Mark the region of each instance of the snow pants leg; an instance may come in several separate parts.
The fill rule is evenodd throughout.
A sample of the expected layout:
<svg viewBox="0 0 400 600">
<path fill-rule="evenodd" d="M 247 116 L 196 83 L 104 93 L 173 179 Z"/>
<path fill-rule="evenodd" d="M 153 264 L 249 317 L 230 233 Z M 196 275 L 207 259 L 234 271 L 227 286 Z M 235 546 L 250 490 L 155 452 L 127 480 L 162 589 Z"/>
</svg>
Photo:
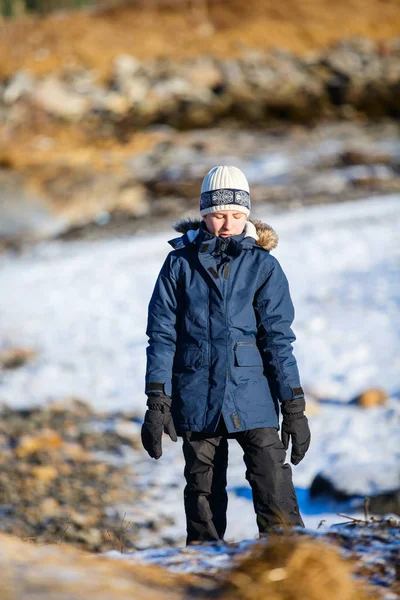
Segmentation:
<svg viewBox="0 0 400 600">
<path fill-rule="evenodd" d="M 228 433 L 221 418 L 220 424 L 214 434 L 183 432 L 183 449 L 185 461 L 185 471 L 186 485 L 184 491 L 184 502 L 187 526 L 187 543 L 219 540 L 223 538 L 226 528 L 226 513 L 228 501 L 226 489 L 227 481 L 226 477 L 228 458 L 228 437 L 236 439 L 243 449 L 243 458 L 246 465 L 246 477 L 252 489 L 254 509 L 260 534 L 267 532 L 277 525 L 304 526 L 300 513 L 292 479 L 291 465 L 285 463 L 286 451 L 275 428 L 260 428 L 232 434 Z"/>
<path fill-rule="evenodd" d="M 221 435 L 215 435 L 187 432 L 183 433 L 183 449 L 185 461 L 184 475 L 187 483 L 184 490 L 184 502 L 187 525 L 187 544 L 194 542 L 213 541 L 223 539 L 226 528 L 226 513 L 228 500 L 226 489 L 227 481 L 226 477 L 228 458 L 228 443 L 227 438 Z"/>
<path fill-rule="evenodd" d="M 243 458 L 246 465 L 246 478 L 251 485 L 253 496 L 253 501 L 259 532 L 263 533 L 278 525 L 304 526 L 300 513 L 292 479 L 292 473 L 290 465 L 285 463 L 286 451 L 275 428 L 259 428 L 235 434 L 236 439 L 243 449 L 244 454 Z"/>
</svg>

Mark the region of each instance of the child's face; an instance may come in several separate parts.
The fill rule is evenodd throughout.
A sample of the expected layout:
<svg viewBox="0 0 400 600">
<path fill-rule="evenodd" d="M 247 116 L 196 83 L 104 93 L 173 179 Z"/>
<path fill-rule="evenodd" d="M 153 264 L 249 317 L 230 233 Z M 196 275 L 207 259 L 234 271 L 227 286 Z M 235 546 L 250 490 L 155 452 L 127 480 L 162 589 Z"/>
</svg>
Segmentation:
<svg viewBox="0 0 400 600">
<path fill-rule="evenodd" d="M 236 212 L 232 210 L 225 210 L 205 215 L 203 218 L 209 232 L 217 236 L 226 237 L 239 234 L 243 231 L 247 218 L 245 214 L 241 212 Z"/>
</svg>

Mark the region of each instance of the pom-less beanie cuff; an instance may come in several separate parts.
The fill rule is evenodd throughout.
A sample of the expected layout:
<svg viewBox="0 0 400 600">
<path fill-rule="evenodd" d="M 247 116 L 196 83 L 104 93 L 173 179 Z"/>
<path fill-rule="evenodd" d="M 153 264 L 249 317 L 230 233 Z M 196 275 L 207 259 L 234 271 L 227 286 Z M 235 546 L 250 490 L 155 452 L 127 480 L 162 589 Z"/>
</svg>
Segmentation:
<svg viewBox="0 0 400 600">
<path fill-rule="evenodd" d="M 201 210 L 199 215 L 204 216 L 208 214 L 226 210 L 230 210 L 243 213 L 248 217 L 250 213 L 250 210 L 244 206 L 236 204 L 228 204 L 224 205 L 222 204 L 220 205 L 214 205 L 208 208 Z"/>
</svg>

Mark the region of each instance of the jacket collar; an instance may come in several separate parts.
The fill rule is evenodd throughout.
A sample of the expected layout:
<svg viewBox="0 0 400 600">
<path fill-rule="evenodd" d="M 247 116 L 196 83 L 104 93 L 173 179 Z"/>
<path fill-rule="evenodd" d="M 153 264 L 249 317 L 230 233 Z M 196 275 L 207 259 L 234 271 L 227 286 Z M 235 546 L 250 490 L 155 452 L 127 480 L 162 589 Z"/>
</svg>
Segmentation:
<svg viewBox="0 0 400 600">
<path fill-rule="evenodd" d="M 194 242 L 197 246 L 199 253 L 209 253 L 217 256 L 223 253 L 234 256 L 239 254 L 242 248 L 242 243 L 246 235 L 246 228 L 239 234 L 238 234 L 224 238 L 216 236 L 208 231 L 204 222 L 202 222 L 200 226 L 200 230 Z"/>
<path fill-rule="evenodd" d="M 169 240 L 169 244 L 175 249 L 181 249 L 195 242 L 197 247 L 200 251 L 204 244 L 211 244 L 203 251 L 208 252 L 212 252 L 215 248 L 216 241 L 223 239 L 208 232 L 202 219 L 183 219 L 174 224 L 174 229 L 185 235 Z M 268 251 L 276 247 L 278 241 L 278 237 L 275 231 L 268 225 L 260 221 L 247 220 L 243 233 L 227 238 L 230 247 L 231 240 L 241 244 L 242 249 L 249 249 L 255 247 L 262 248 Z"/>
</svg>

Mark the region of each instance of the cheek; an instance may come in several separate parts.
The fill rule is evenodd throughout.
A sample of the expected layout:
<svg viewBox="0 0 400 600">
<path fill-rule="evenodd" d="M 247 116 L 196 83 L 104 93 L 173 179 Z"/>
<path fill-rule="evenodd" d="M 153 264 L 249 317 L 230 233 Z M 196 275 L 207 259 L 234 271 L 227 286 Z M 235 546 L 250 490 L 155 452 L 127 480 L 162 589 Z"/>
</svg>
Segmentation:
<svg viewBox="0 0 400 600">
<path fill-rule="evenodd" d="M 246 222 L 246 220 L 243 220 L 241 219 L 237 221 L 236 226 L 236 231 L 238 234 L 242 232 L 245 226 Z"/>
<path fill-rule="evenodd" d="M 207 223 L 206 221 L 207 228 L 210 232 L 211 233 L 215 234 L 219 232 L 220 226 L 219 222 L 216 220 L 212 220 L 210 219 Z"/>
</svg>

